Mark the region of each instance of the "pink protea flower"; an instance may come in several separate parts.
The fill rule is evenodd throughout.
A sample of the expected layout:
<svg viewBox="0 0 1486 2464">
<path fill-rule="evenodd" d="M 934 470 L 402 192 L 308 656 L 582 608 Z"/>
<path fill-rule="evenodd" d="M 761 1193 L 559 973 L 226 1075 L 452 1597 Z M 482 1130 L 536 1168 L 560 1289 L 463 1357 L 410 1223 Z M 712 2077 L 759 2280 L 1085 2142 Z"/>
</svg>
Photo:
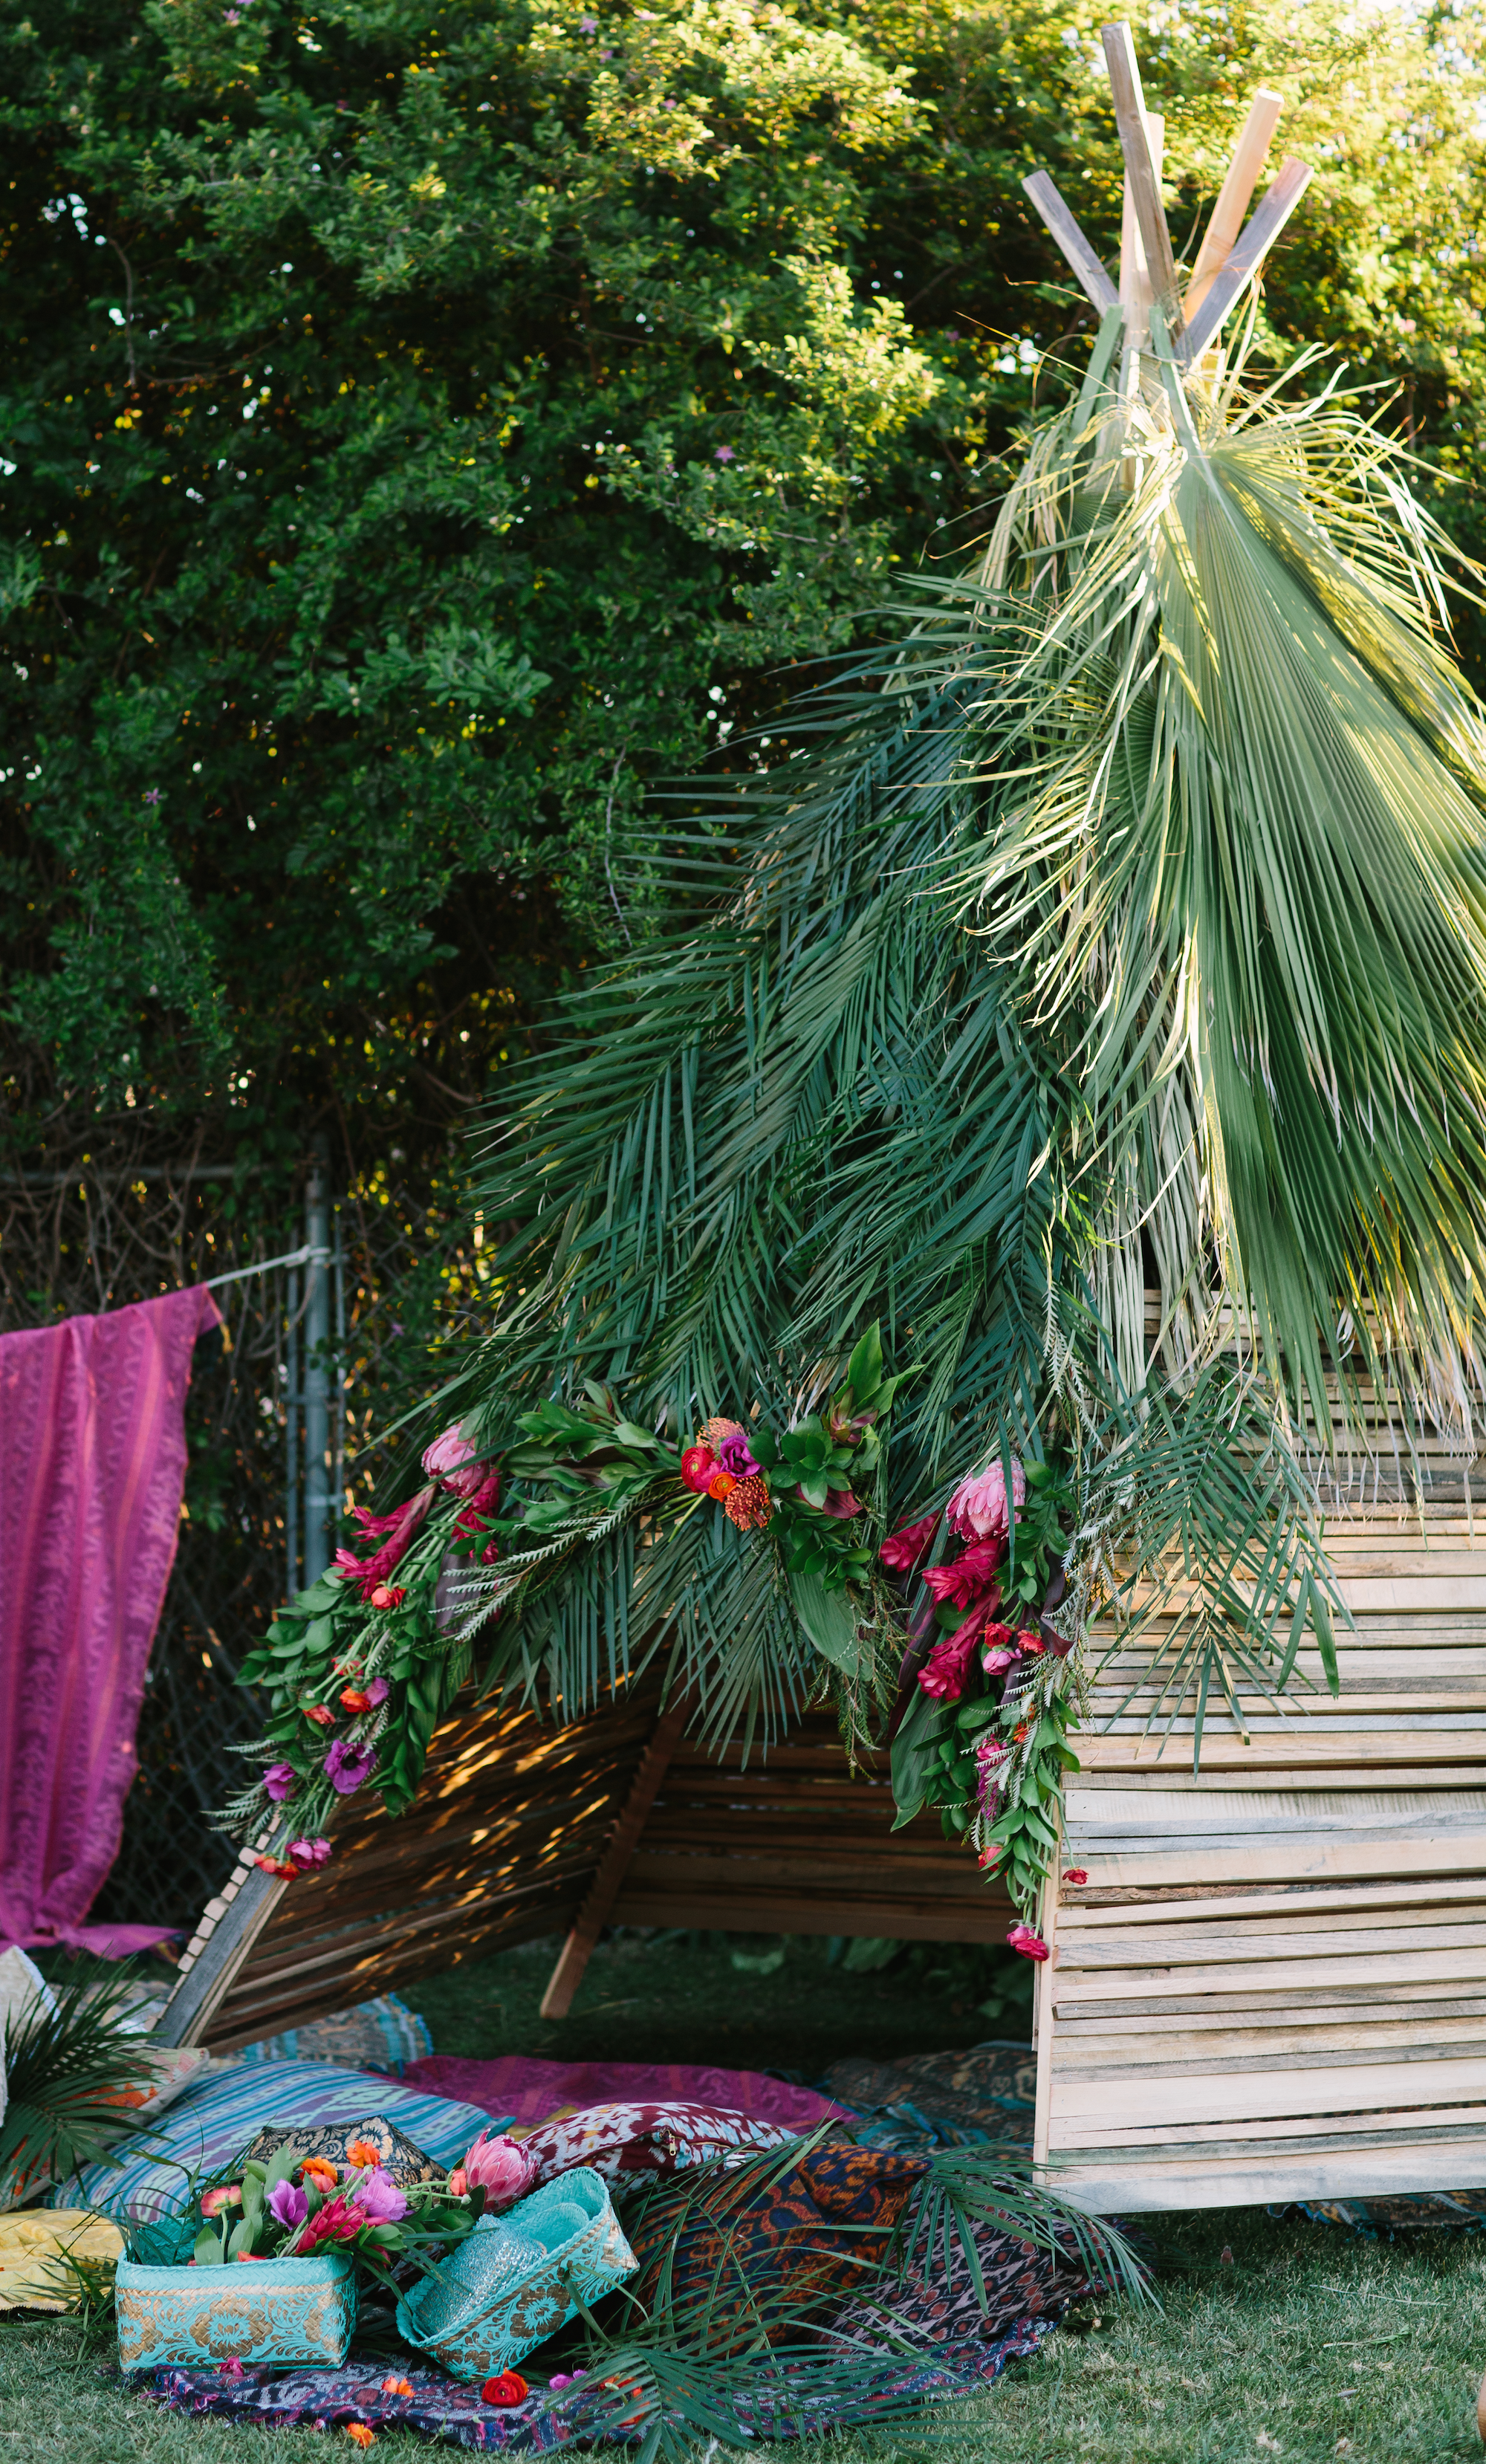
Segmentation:
<svg viewBox="0 0 1486 2464">
<path fill-rule="evenodd" d="M 880 1561 L 891 1571 L 906 1573 L 911 1573 L 931 1545 L 938 1521 L 938 1514 L 929 1514 L 917 1523 L 905 1527 L 885 1540 L 879 1551 Z"/>
<path fill-rule="evenodd" d="M 1018 1953 L 1038 1962 L 1046 1961 L 1050 1955 L 1049 1946 L 1033 1928 L 1024 1923 L 1019 1922 L 1011 1925 L 1007 1937 L 1008 1945 Z"/>
<path fill-rule="evenodd" d="M 963 1479 L 951 1499 L 947 1512 L 951 1529 L 965 1541 L 1007 1540 L 1010 1529 L 1003 1464 L 998 1459 L 985 1472 Z M 1018 1519 L 1025 1503 L 1025 1476 L 1020 1462 L 1012 1458 L 1013 1507 Z"/>
<path fill-rule="evenodd" d="M 471 2189 L 481 2185 L 486 2189 L 488 2209 L 500 2209 L 512 2205 L 529 2186 L 535 2164 L 521 2144 L 504 2136 L 492 2139 L 483 2130 L 468 2152 L 462 2168 Z"/>
<path fill-rule="evenodd" d="M 475 1443 L 458 1424 L 452 1424 L 426 1449 L 422 1458 L 423 1468 L 432 1478 L 456 1494 L 471 1498 L 489 1476 L 490 1467 L 479 1456 Z"/>
</svg>

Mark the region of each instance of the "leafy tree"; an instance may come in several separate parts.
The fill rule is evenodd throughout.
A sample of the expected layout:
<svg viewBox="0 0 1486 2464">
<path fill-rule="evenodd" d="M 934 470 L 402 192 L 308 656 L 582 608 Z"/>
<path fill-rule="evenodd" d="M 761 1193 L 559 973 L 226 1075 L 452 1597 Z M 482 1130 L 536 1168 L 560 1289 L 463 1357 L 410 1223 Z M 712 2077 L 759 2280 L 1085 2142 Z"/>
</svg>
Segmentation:
<svg viewBox="0 0 1486 2464">
<path fill-rule="evenodd" d="M 308 1115 L 338 1108 L 354 1150 L 447 1136 L 535 1010 L 592 950 L 642 942 L 674 886 L 652 789 L 698 766 L 770 761 L 799 748 L 798 719 L 779 716 L 806 661 L 847 653 L 898 568 L 961 555 L 1014 462 L 1026 407 L 1082 360 L 1089 324 L 1018 191 L 1033 163 L 1048 164 L 1104 246 L 1115 249 L 1120 174 L 1092 10 L 741 5 L 741 0 L 562 12 L 349 0 L 310 11 L 284 0 L 44 0 L 25 12 L 0 14 L 7 163 L 3 532 L 7 1020 L 13 1137 L 35 1148 L 59 1103 L 158 1117 L 163 1137 L 207 1113 L 238 1151 L 293 1159 Z M 1315 336 L 1402 388 L 1401 416 L 1440 471 L 1470 471 L 1481 354 L 1475 12 L 1427 20 L 1262 7 L 1156 21 L 1143 41 L 1148 100 L 1171 105 L 1168 192 L 1178 231 L 1214 187 L 1243 97 L 1264 76 L 1295 99 L 1281 135 L 1319 165 L 1266 302 L 1275 337 Z M 744 725 L 775 739 L 736 754 Z"/>
</svg>

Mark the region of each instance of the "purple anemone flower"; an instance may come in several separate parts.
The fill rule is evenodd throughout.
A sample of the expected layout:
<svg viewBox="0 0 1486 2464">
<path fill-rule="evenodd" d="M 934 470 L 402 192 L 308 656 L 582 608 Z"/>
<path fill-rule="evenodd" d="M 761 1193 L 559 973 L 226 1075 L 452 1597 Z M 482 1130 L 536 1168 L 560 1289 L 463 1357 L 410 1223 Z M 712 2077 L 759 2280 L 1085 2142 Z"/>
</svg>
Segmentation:
<svg viewBox="0 0 1486 2464">
<path fill-rule="evenodd" d="M 339 1738 L 333 1742 L 322 1765 L 336 1792 L 340 1794 L 351 1794 L 364 1782 L 375 1761 L 376 1748 L 370 1743 L 354 1743 Z"/>
<path fill-rule="evenodd" d="M 308 2197 L 306 2191 L 286 2180 L 276 2184 L 269 2193 L 268 2204 L 272 2213 L 279 2224 L 288 2229 L 294 2229 L 304 2222 L 308 2213 Z"/>
<path fill-rule="evenodd" d="M 283 1802 L 294 1794 L 297 1776 L 293 1767 L 283 1761 L 268 1766 L 263 1774 L 263 1783 L 267 1795 L 275 1802 Z"/>
</svg>

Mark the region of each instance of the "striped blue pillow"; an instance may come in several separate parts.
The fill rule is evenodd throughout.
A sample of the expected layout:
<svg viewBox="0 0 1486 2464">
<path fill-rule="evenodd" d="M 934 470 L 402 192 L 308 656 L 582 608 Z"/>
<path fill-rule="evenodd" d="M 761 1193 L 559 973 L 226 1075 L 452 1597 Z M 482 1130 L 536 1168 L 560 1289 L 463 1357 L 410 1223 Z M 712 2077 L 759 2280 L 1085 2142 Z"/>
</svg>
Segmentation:
<svg viewBox="0 0 1486 2464">
<path fill-rule="evenodd" d="M 491 2114 L 471 2104 L 410 2090 L 386 2078 L 316 2062 L 286 2061 L 258 2066 L 229 2065 L 205 2074 L 155 2121 L 114 2148 L 114 2163 L 87 2167 L 50 2194 L 48 2205 L 63 2208 L 86 2207 L 117 2217 L 143 2221 L 181 2206 L 192 2176 L 209 2175 L 226 2166 L 263 2129 L 323 2123 L 351 2123 L 379 2114 L 397 2126 L 426 2155 L 445 2166 L 457 2164 L 478 2133 L 491 2127 Z"/>
</svg>

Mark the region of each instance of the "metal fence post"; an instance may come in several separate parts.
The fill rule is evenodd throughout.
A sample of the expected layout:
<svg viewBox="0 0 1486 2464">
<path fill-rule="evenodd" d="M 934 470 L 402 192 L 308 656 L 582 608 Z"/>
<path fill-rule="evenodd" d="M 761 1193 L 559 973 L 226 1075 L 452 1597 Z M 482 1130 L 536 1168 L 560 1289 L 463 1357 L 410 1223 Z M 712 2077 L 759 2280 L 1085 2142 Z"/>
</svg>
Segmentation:
<svg viewBox="0 0 1486 2464">
<path fill-rule="evenodd" d="M 306 1241 L 312 1254 L 306 1265 L 306 1301 L 304 1332 L 305 1509 L 303 1544 L 304 1582 L 309 1587 L 323 1573 L 331 1558 L 332 1484 L 330 1409 L 331 1279 L 329 1239 L 329 1170 L 326 1141 L 317 1136 L 306 1194 Z"/>
</svg>

